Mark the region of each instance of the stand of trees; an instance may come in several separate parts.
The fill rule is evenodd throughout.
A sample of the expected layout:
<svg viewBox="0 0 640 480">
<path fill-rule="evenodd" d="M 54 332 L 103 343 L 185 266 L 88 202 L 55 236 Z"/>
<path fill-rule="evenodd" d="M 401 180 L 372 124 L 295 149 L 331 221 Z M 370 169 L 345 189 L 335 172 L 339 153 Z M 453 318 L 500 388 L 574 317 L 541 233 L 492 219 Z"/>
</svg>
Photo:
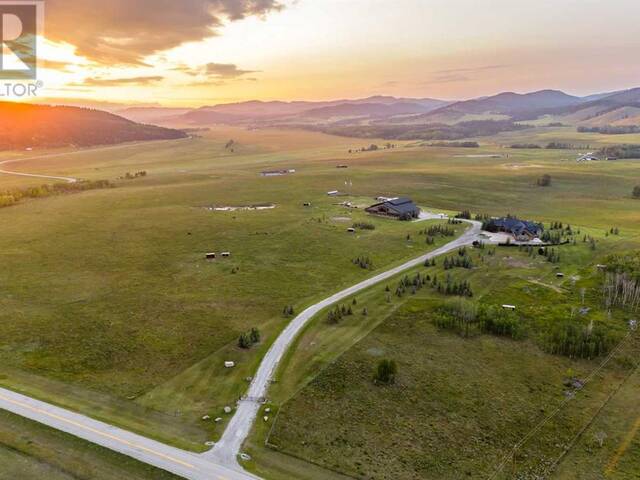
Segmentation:
<svg viewBox="0 0 640 480">
<path fill-rule="evenodd" d="M 606 259 L 607 267 L 603 281 L 602 290 L 605 307 L 608 309 L 615 307 L 636 311 L 640 310 L 640 253 L 634 252 L 623 255 L 614 255 L 610 256 Z"/>
<path fill-rule="evenodd" d="M 147 171 L 137 171 L 139 172 L 134 172 L 133 174 L 130 172 L 128 172 L 123 176 L 118 179 L 125 180 L 130 180 L 135 179 L 141 177 L 146 177 L 147 175 Z"/>
<path fill-rule="evenodd" d="M 640 133 L 640 126 L 634 125 L 620 126 L 606 125 L 608 126 L 592 127 L 579 126 L 576 130 L 581 133 L 596 133 L 612 135 L 629 134 Z"/>
<path fill-rule="evenodd" d="M 344 317 L 351 316 L 354 314 L 353 310 L 351 306 L 342 305 L 340 306 L 336 306 L 335 309 L 329 311 L 327 315 L 327 323 L 334 325 L 339 323 Z"/>
<path fill-rule="evenodd" d="M 432 147 L 439 147 L 460 148 L 479 148 L 480 146 L 478 142 L 472 141 L 465 141 L 463 142 L 438 142 L 432 143 L 427 146 Z"/>
<path fill-rule="evenodd" d="M 427 141 L 438 140 L 461 140 L 472 137 L 491 136 L 501 132 L 522 130 L 530 127 L 508 120 L 474 120 L 451 125 L 439 123 L 417 125 L 345 125 L 317 126 L 301 125 L 301 127 L 311 130 L 346 137 L 373 138 L 383 138 L 399 140 L 423 140 Z"/>
<path fill-rule="evenodd" d="M 485 333 L 507 337 L 517 340 L 525 338 L 526 332 L 523 322 L 515 312 L 505 310 L 495 306 L 485 305 L 480 305 L 474 302 L 462 299 L 446 302 L 437 312 L 434 318 L 434 324 L 440 328 L 453 331 L 465 337 L 470 337 L 481 333 Z"/>
<path fill-rule="evenodd" d="M 516 144 L 512 144 L 509 148 L 516 149 L 539 149 L 543 148 L 540 145 L 527 143 L 520 143 Z"/>
<path fill-rule="evenodd" d="M 456 268 L 473 269 L 473 264 L 471 260 L 467 255 L 463 257 L 459 257 L 445 258 L 443 265 L 445 270 L 448 270 Z"/>
<path fill-rule="evenodd" d="M 259 343 L 261 339 L 261 335 L 260 331 L 256 328 L 252 328 L 251 331 L 240 335 L 238 342 L 238 346 L 243 349 L 248 349 L 252 348 L 255 344 Z"/>
<path fill-rule="evenodd" d="M 598 156 L 610 159 L 640 159 L 640 145 L 635 145 L 631 144 L 629 145 L 620 145 L 605 147 L 599 150 L 598 152 Z"/>
<path fill-rule="evenodd" d="M 352 259 L 352 263 L 359 266 L 360 268 L 368 270 L 372 270 L 373 268 L 373 263 L 371 259 L 367 256 L 359 256 L 356 258 Z"/>
<path fill-rule="evenodd" d="M 565 150 L 574 149 L 577 147 L 574 145 L 565 143 L 555 142 L 551 142 L 547 144 L 545 148 L 548 149 L 554 149 Z"/>
<path fill-rule="evenodd" d="M 441 236 L 444 237 L 451 237 L 455 235 L 455 229 L 442 225 L 435 225 L 419 232 L 421 234 L 427 235 L 429 237 Z"/>
<path fill-rule="evenodd" d="M 440 294 L 455 296 L 467 297 L 471 298 L 474 295 L 470 284 L 468 281 L 464 280 L 460 282 L 454 281 L 448 273 L 443 283 L 436 275 L 431 279 L 430 286 Z"/>
<path fill-rule="evenodd" d="M 95 181 L 81 181 L 73 183 L 65 183 L 47 184 L 37 187 L 33 187 L 18 189 L 7 190 L 0 193 L 0 207 L 6 207 L 14 205 L 18 203 L 23 199 L 28 198 L 42 198 L 57 195 L 83 192 L 89 190 L 111 188 L 116 186 L 108 180 L 97 180 Z"/>
<path fill-rule="evenodd" d="M 550 330 L 546 337 L 544 346 L 547 351 L 554 354 L 558 354 L 574 358 L 581 358 L 592 359 L 608 353 L 619 340 L 617 336 L 603 327 L 590 324 L 586 326 L 574 321 L 565 321 L 565 322 L 552 325 Z"/>
</svg>

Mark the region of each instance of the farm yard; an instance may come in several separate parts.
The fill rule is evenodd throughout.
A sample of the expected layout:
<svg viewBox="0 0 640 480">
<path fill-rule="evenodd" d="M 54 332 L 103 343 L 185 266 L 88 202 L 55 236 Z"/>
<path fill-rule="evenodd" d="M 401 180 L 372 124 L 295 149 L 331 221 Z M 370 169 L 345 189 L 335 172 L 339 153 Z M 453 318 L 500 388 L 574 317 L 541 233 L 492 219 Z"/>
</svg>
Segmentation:
<svg viewBox="0 0 640 480">
<path fill-rule="evenodd" d="M 468 252 L 474 267 L 424 267 L 407 274 L 426 273 L 472 285 L 474 302 L 490 305 L 515 304 L 527 327 L 527 338 L 515 340 L 482 332 L 466 338 L 434 321 L 451 298 L 428 286 L 396 295 L 399 279 L 364 292 L 351 306 L 353 314 L 332 325 L 322 315 L 307 329 L 281 367 L 269 401 L 279 412 L 276 423 L 258 424 L 250 443 L 254 470 L 275 479 L 307 470 L 305 459 L 320 465 L 309 469 L 310 478 L 341 478 L 323 469 L 364 478 L 456 478 L 455 471 L 487 474 L 534 423 L 564 398 L 567 372 L 580 379 L 596 368 L 602 357 L 576 359 L 550 351 L 546 340 L 554 319 L 574 315 L 568 306 L 581 307 L 580 288 L 586 288 L 591 313 L 580 321 L 604 326 L 614 342 L 624 337 L 628 314 L 618 310 L 608 319 L 597 297 L 599 274 L 592 268 L 610 254 L 639 248 L 640 222 L 631 193 L 638 180 L 640 164 L 633 160 L 576 164 L 574 151 L 519 149 L 495 156 L 505 146 L 525 139 L 565 141 L 567 130 L 517 131 L 486 138 L 472 156 L 463 148 L 410 146 L 406 141 L 392 150 L 348 154 L 355 140 L 308 132 L 217 127 L 196 138 L 50 156 L 11 165 L 12 170 L 114 182 L 114 187 L 24 200 L 0 211 L 2 221 L 0 287 L 0 384 L 190 450 L 203 451 L 220 436 L 230 416 L 223 411 L 244 393 L 262 355 L 291 318 L 286 306 L 297 312 L 334 292 L 433 249 L 452 238 L 437 234 L 430 245 L 424 231 L 436 226 L 451 227 L 446 220 L 405 222 L 369 215 L 362 209 L 343 205 L 369 206 L 380 196 L 407 196 L 424 210 L 453 215 L 465 209 L 481 215 L 503 216 L 511 214 L 549 224 L 560 221 L 576 230 L 576 244 L 559 247 L 559 262 L 516 248 Z M 625 382 L 558 470 L 559 478 L 574 478 L 584 461 L 604 470 L 617 457 L 610 478 L 627 479 L 639 461 L 635 438 L 625 450 L 620 448 L 631 427 L 608 422 L 607 413 L 627 410 L 633 399 Z M 518 460 L 521 469 L 532 468 L 559 453 L 549 438 L 585 424 L 627 374 L 637 345 L 633 343 L 576 397 L 576 403 L 545 432 Z M 399 366 L 396 385 L 382 388 L 370 382 L 378 360 L 392 356 Z M 0 175 L 0 191 L 38 186 L 44 179 Z M 585 439 L 600 432 L 609 432 L 599 455 L 585 455 Z M 254 328 L 260 329 L 261 339 L 249 348 L 239 348 L 237 338 Z M 610 136 L 572 133 L 569 141 L 612 143 Z M 206 253 L 230 251 L 233 256 L 223 261 L 207 262 Z M 260 176 L 259 172 L 284 170 L 295 164 L 295 175 Z M 547 189 L 535 184 L 545 173 L 554 180 Z M 487 414 L 497 403 L 505 414 L 501 420 Z M 125 172 L 147 171 L 145 176 L 123 180 Z M 407 447 L 407 458 L 396 455 L 398 446 Z M 263 447 L 266 437 L 279 451 Z M 466 461 L 455 454 L 456 447 L 465 451 Z M 345 196 L 331 197 L 326 193 L 338 190 Z M 235 139 L 233 153 L 224 146 Z M 454 237 L 465 228 L 454 225 Z M 335 168 L 348 160 L 348 170 Z M 313 408 L 317 416 L 301 414 Z"/>
</svg>

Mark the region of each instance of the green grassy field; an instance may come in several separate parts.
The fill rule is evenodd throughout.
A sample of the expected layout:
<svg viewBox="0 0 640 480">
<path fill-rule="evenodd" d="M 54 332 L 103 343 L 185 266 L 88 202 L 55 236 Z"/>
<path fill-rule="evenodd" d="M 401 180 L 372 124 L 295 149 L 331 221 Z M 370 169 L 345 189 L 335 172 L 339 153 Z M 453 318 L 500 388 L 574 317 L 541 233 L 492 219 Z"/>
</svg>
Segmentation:
<svg viewBox="0 0 640 480">
<path fill-rule="evenodd" d="M 124 478 L 134 480 L 150 479 L 167 480 L 177 480 L 177 477 L 163 471 L 147 466 L 129 458 L 85 442 L 63 433 L 8 413 L 0 411 L 0 480 L 40 480 L 44 478 L 54 480 L 78 480 L 85 479 L 120 480 Z"/>
<path fill-rule="evenodd" d="M 377 230 L 350 235 L 345 231 L 354 221 L 366 219 L 362 212 L 333 204 L 343 200 L 327 197 L 326 192 L 344 184 L 345 174 L 336 170 L 332 158 L 335 146 L 317 152 L 322 136 L 298 139 L 301 148 L 306 148 L 306 167 L 290 177 L 261 178 L 258 172 L 282 163 L 298 167 L 297 149 L 285 154 L 272 154 L 290 134 L 261 133 L 272 144 L 242 146 L 242 131 L 235 156 L 225 152 L 221 139 L 199 139 L 146 146 L 140 145 L 62 157 L 49 157 L 29 165 L 30 171 L 114 179 L 129 171 L 148 170 L 147 178 L 120 182 L 115 189 L 27 201 L 0 212 L 8 222 L 3 237 L 2 317 L 12 320 L 1 336 L 3 365 L 0 383 L 184 447 L 202 450 L 204 442 L 219 435 L 224 424 L 201 423 L 203 414 L 214 416 L 240 396 L 261 355 L 287 320 L 280 313 L 289 303 L 299 310 L 314 300 L 427 250 L 427 246 L 406 240 L 423 226 L 373 219 Z M 262 328 L 264 344 L 248 352 L 236 348 L 237 335 L 255 326 Z M 276 209 L 265 211 L 211 212 L 203 206 L 239 206 L 257 203 L 276 203 Z M 362 270 L 351 263 L 352 258 L 373 252 L 374 271 Z M 205 252 L 232 250 L 232 259 L 212 263 L 204 260 Z M 223 369 L 224 360 L 235 360 L 239 367 L 231 371 Z M 352 197 L 366 204 L 374 200 Z M 312 208 L 302 207 L 305 201 L 312 201 Z"/>
<path fill-rule="evenodd" d="M 637 393 L 640 386 L 640 376 L 637 370 L 621 387 L 604 407 L 601 413 L 587 429 L 559 467 L 557 474 L 557 479 L 577 479 L 594 480 L 604 477 L 614 479 L 629 479 L 636 478 L 640 469 L 640 437 L 638 433 L 640 426 L 637 409 L 630 408 L 637 400 Z"/>
<path fill-rule="evenodd" d="M 0 211 L 0 318 L 6 327 L 0 332 L 0 384 L 191 450 L 202 450 L 206 441 L 219 437 L 228 417 L 220 414 L 225 405 L 232 405 L 245 388 L 262 355 L 288 320 L 280 312 L 288 304 L 297 310 L 377 272 L 430 249 L 417 233 L 425 226 L 365 217 L 361 210 L 335 205 L 346 199 L 363 206 L 379 195 L 408 195 L 421 205 L 439 212 L 468 210 L 500 216 L 510 212 L 539 221 L 563 220 L 604 240 L 604 232 L 614 226 L 622 228 L 616 249 L 637 247 L 640 223 L 637 221 L 637 202 L 629 197 L 637 181 L 640 165 L 637 161 L 576 164 L 574 151 L 514 150 L 501 147 L 529 137 L 530 141 L 614 142 L 620 137 L 579 134 L 563 129 L 516 132 L 483 140 L 481 149 L 426 148 L 400 143 L 397 149 L 351 154 L 346 151 L 374 142 L 327 136 L 310 132 L 216 128 L 196 139 L 131 145 L 12 163 L 5 168 L 27 172 L 114 181 L 118 188 L 25 201 Z M 398 304 L 372 303 L 367 318 L 357 316 L 334 330 L 316 321 L 286 359 L 286 372 L 272 391 L 274 403 L 286 402 L 354 344 L 365 340 Z M 235 346 L 238 334 L 259 326 L 265 341 L 248 352 Z M 0 174 L 0 190 L 41 184 L 43 180 Z M 263 211 L 212 212 L 207 207 L 273 203 L 277 208 Z M 555 284 L 547 264 L 527 273 L 541 284 Z M 591 257 L 583 252 L 567 260 L 567 273 L 578 272 Z M 294 175 L 264 179 L 258 172 L 273 168 L 296 168 Z M 367 254 L 374 261 L 374 271 L 365 271 L 351 264 L 351 258 Z M 376 231 L 359 231 L 355 236 L 345 231 L 354 221 L 372 221 Z M 203 255 L 209 251 L 232 251 L 232 258 L 208 263 Z M 482 281 L 495 290 L 496 299 L 512 295 L 490 276 Z M 289 459 L 272 455 L 264 462 L 287 471 Z M 551 188 L 534 187 L 537 177 L 551 174 Z M 117 180 L 125 174 L 143 170 L 149 175 L 134 180 Z M 351 194 L 348 197 L 328 198 L 325 192 L 337 189 Z M 527 281 L 532 292 L 555 290 Z M 226 420 L 217 424 L 200 420 L 206 414 Z M 36 151 L 3 155 L 3 158 L 34 156 Z M 236 360 L 237 369 L 222 368 L 225 360 Z M 233 152 L 224 147 L 231 137 L 236 141 Z M 623 139 L 629 143 L 640 142 L 640 136 Z M 498 153 L 500 158 L 472 156 Z M 349 164 L 348 170 L 334 168 L 339 164 Z M 509 260 L 495 268 L 510 268 Z"/>
<path fill-rule="evenodd" d="M 555 278 L 554 268 L 519 252 L 511 253 L 507 248 L 470 275 L 481 302 L 499 305 L 509 300 L 522 308 L 529 339 L 519 342 L 485 334 L 469 339 L 437 328 L 432 324 L 439 298 L 431 290 L 406 299 L 385 300 L 383 287 L 372 289 L 357 300 L 375 313 L 360 323 L 379 325 L 348 351 L 321 342 L 333 338 L 325 333 L 329 328 L 321 317 L 303 336 L 291 361 L 281 369 L 282 384 L 276 385 L 272 408 L 280 408 L 273 427 L 258 425 L 250 447 L 258 465 L 274 465 L 269 469 L 255 471 L 278 478 L 278 463 L 283 466 L 282 453 L 319 464 L 328 469 L 361 478 L 473 478 L 489 478 L 514 444 L 565 399 L 567 371 L 579 378 L 586 378 L 602 360 L 575 360 L 542 352 L 539 340 L 548 327 L 544 320 L 566 318 L 577 300 L 576 290 L 591 282 L 586 277 L 574 286 Z M 517 477 L 512 477 L 512 461 L 498 478 L 536 478 L 595 414 L 610 394 L 622 384 L 629 371 L 628 359 L 637 357 L 639 341 L 627 342 L 596 378 L 519 452 L 516 465 Z M 309 382 L 296 376 L 296 358 L 308 359 L 317 344 L 322 346 L 324 357 L 333 351 L 333 361 L 326 363 L 321 374 Z M 392 358 L 399 363 L 399 379 L 393 387 L 379 387 L 372 382 L 375 366 L 380 358 Z M 619 313 L 611 319 L 600 318 L 594 310 L 590 321 L 606 323 L 624 336 L 626 315 Z M 580 246 L 566 261 L 570 264 L 590 253 Z M 349 322 L 334 328 L 344 336 L 354 327 Z M 265 440 L 279 453 L 260 447 Z M 625 451 L 634 466 L 634 452 Z M 290 382 L 289 369 L 298 382 Z"/>
</svg>

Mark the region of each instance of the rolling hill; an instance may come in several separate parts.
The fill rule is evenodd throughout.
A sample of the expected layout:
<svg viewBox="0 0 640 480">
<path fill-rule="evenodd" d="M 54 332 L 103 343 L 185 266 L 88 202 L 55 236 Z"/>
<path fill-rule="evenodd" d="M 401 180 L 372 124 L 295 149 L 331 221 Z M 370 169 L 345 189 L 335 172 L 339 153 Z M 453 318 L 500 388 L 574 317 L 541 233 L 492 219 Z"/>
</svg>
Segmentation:
<svg viewBox="0 0 640 480">
<path fill-rule="evenodd" d="M 278 126 L 312 129 L 334 134 L 367 138 L 381 136 L 391 139 L 439 139 L 448 140 L 485 135 L 490 132 L 521 130 L 525 125 L 542 126 L 557 124 L 575 127 L 627 127 L 640 125 L 640 88 L 596 94 L 581 97 L 550 89 L 526 93 L 503 92 L 496 95 L 455 102 L 426 98 L 402 98 L 378 95 L 366 98 L 316 102 L 308 101 L 251 101 L 202 107 L 181 111 L 174 109 L 130 109 L 121 113 L 132 120 L 141 120 L 166 125 L 205 126 L 215 124 L 228 124 L 261 127 Z"/>
<path fill-rule="evenodd" d="M 329 119 L 335 117 L 390 117 L 400 115 L 427 113 L 433 109 L 418 103 L 400 102 L 388 104 L 382 103 L 345 103 L 333 106 L 323 107 L 304 112 L 302 116 L 306 118 L 310 118 Z"/>
<path fill-rule="evenodd" d="M 146 123 L 144 124 L 160 122 L 164 119 L 186 114 L 194 109 L 188 108 L 178 108 L 156 107 L 130 107 L 114 111 L 112 112 L 117 115 L 138 123 Z"/>
<path fill-rule="evenodd" d="M 500 116 L 504 119 L 515 117 L 524 117 L 531 116 L 535 118 L 538 113 L 571 106 L 580 105 L 584 101 L 579 97 L 572 96 L 560 91 L 550 90 L 544 90 L 525 94 L 509 92 L 501 93 L 494 96 L 458 102 L 438 109 L 413 119 L 431 123 L 441 122 L 448 123 L 455 123 L 462 120 L 471 115 L 491 117 Z"/>
<path fill-rule="evenodd" d="M 8 102 L 0 102 L 0 149 L 13 149 L 76 146 L 82 147 L 122 143 L 126 142 L 185 138 L 187 135 L 182 131 L 137 123 L 119 116 L 101 111 L 76 107 L 36 105 Z"/>
<path fill-rule="evenodd" d="M 155 121 L 162 124 L 176 124 L 199 125 L 222 123 L 235 124 L 239 123 L 298 122 L 313 122 L 330 120 L 337 117 L 341 118 L 348 117 L 361 118 L 388 117 L 397 115 L 426 113 L 449 104 L 451 102 L 428 98 L 399 98 L 388 96 L 375 96 L 362 99 L 317 102 L 297 101 L 292 102 L 272 101 L 268 102 L 254 101 L 206 106 L 177 115 L 167 115 L 168 112 L 158 112 Z M 129 112 L 124 111 L 123 115 L 128 116 Z"/>
<path fill-rule="evenodd" d="M 594 127 L 632 125 L 640 125 L 640 87 L 634 89 L 586 97 L 582 100 L 587 100 L 574 105 L 549 109 L 544 112 L 536 112 L 544 115 L 548 119 L 575 126 L 585 126 Z M 536 115 L 529 115 L 529 119 L 533 119 Z"/>
</svg>

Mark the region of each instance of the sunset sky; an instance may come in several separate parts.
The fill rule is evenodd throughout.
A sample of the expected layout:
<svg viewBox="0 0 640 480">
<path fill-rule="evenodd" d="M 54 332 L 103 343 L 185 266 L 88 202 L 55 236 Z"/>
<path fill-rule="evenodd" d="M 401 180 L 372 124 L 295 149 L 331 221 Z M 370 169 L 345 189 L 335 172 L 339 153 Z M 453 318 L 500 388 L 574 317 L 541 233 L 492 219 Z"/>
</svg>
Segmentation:
<svg viewBox="0 0 640 480">
<path fill-rule="evenodd" d="M 309 100 L 363 97 L 376 94 L 462 99 L 508 90 L 522 92 L 548 88 L 561 89 L 577 95 L 640 86 L 640 1 L 624 0 L 400 0 L 47 0 L 44 51 L 43 96 L 118 102 L 192 106 L 254 99 Z"/>
</svg>

